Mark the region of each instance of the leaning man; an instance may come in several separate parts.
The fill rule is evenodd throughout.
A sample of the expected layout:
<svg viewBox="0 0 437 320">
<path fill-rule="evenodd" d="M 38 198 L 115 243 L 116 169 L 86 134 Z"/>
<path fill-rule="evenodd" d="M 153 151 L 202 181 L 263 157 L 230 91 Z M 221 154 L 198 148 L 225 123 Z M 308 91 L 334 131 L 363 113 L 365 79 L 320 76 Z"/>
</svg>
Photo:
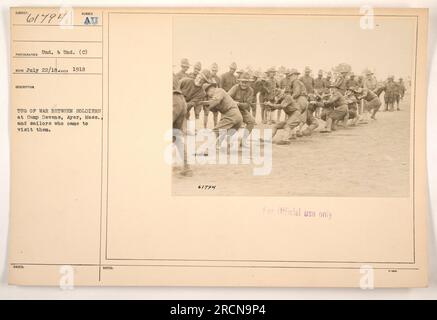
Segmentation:
<svg viewBox="0 0 437 320">
<path fill-rule="evenodd" d="M 241 126 L 243 121 L 243 118 L 239 110 L 238 105 L 224 89 L 217 87 L 215 83 L 204 83 L 203 88 L 209 100 L 203 103 L 208 106 L 210 111 L 219 111 L 221 114 L 221 118 L 213 130 L 217 138 L 216 144 L 217 142 L 216 148 L 220 150 L 221 144 L 226 137 L 235 134 Z"/>
</svg>

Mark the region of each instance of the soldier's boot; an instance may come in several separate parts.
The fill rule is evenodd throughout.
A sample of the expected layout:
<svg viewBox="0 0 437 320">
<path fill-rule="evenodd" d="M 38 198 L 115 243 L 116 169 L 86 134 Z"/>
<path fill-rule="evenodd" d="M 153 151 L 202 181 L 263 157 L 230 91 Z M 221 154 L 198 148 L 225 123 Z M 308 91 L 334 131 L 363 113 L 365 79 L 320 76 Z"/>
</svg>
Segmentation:
<svg viewBox="0 0 437 320">
<path fill-rule="evenodd" d="M 348 127 L 349 116 L 348 112 L 343 119 L 342 123 L 345 129 L 346 128 Z"/>
<path fill-rule="evenodd" d="M 324 133 L 330 133 L 331 131 L 332 124 L 332 120 L 333 119 L 329 118 L 326 120 L 325 127 L 319 132 Z"/>
<path fill-rule="evenodd" d="M 376 114 L 378 110 L 377 109 L 373 109 L 372 112 L 371 119 L 376 120 Z"/>
<path fill-rule="evenodd" d="M 290 144 L 290 140 L 289 138 L 291 135 L 291 129 L 286 127 L 284 129 L 286 133 L 284 138 L 276 142 L 272 142 L 279 145 L 286 145 Z M 272 137 L 272 141 L 273 139 L 273 138 L 276 134 L 278 129 L 274 127 L 273 126 Z"/>
<path fill-rule="evenodd" d="M 368 119 L 368 114 L 370 114 L 366 111 L 364 112 L 360 115 L 358 123 L 361 124 L 367 124 L 368 122 L 367 117 Z"/>
<path fill-rule="evenodd" d="M 337 129 L 337 121 L 339 120 L 332 120 L 331 129 L 331 131 L 336 131 Z"/>
<path fill-rule="evenodd" d="M 383 111 L 383 112 L 387 112 L 389 107 L 387 102 L 385 105 L 385 107 Z"/>
<path fill-rule="evenodd" d="M 311 136 L 314 131 L 318 126 L 318 123 L 313 123 L 309 125 L 306 129 L 302 131 L 302 134 L 305 136 Z"/>
<path fill-rule="evenodd" d="M 289 129 L 286 129 L 287 134 L 286 135 L 285 141 L 291 142 L 289 141 L 294 140 L 297 138 L 297 128 L 292 128 L 294 129 L 287 128 Z"/>
</svg>

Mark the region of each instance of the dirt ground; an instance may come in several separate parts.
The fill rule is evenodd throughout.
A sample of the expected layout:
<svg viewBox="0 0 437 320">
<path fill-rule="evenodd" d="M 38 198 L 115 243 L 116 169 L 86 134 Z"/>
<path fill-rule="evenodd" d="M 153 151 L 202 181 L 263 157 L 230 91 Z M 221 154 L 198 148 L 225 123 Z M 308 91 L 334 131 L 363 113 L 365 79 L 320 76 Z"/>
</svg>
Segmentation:
<svg viewBox="0 0 437 320">
<path fill-rule="evenodd" d="M 288 145 L 273 144 L 273 164 L 271 174 L 263 176 L 253 176 L 253 164 L 201 165 L 192 165 L 193 177 L 182 177 L 175 172 L 172 178 L 173 195 L 190 195 L 255 196 L 328 196 L 351 197 L 403 197 L 409 194 L 409 133 L 410 119 L 409 96 L 405 96 L 399 112 L 378 112 L 376 121 L 354 127 L 342 128 L 329 134 L 315 132 L 312 136 L 299 138 Z M 205 191 L 200 188 L 204 186 L 215 186 L 214 191 Z M 258 125 L 261 122 L 257 114 L 257 128 L 269 127 L 265 125 Z M 211 119 L 208 127 L 213 126 Z M 279 130 L 278 139 L 283 131 Z M 321 120 L 319 128 L 324 124 Z"/>
</svg>

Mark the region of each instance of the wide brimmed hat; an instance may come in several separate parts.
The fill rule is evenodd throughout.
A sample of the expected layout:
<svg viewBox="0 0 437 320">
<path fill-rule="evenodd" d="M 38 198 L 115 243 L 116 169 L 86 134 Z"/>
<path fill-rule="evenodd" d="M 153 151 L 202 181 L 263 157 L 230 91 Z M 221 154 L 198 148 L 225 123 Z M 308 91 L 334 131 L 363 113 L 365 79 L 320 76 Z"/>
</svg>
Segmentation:
<svg viewBox="0 0 437 320">
<path fill-rule="evenodd" d="M 193 69 L 201 70 L 202 68 L 201 63 L 200 62 L 196 62 L 193 67 Z"/>
<path fill-rule="evenodd" d="M 276 73 L 277 72 L 275 67 L 271 67 L 267 69 L 266 73 Z"/>
<path fill-rule="evenodd" d="M 234 62 L 232 62 L 229 67 L 229 68 L 236 69 L 237 69 L 237 64 Z"/>
<path fill-rule="evenodd" d="M 289 74 L 293 75 L 294 74 L 300 74 L 300 73 L 297 69 L 293 68 L 289 70 Z"/>
<path fill-rule="evenodd" d="M 183 58 L 182 60 L 181 58 L 181 66 L 189 67 L 190 65 L 189 60 L 187 58 Z"/>
<path fill-rule="evenodd" d="M 246 81 L 244 82 L 252 82 L 253 80 L 250 75 L 246 72 L 243 72 L 239 78 L 236 80 L 240 82 Z"/>
<path fill-rule="evenodd" d="M 311 72 L 311 70 L 309 66 L 306 66 L 304 70 L 306 72 Z"/>
<path fill-rule="evenodd" d="M 218 71 L 218 64 L 217 63 L 213 63 L 211 66 L 211 70 L 214 71 Z"/>
</svg>

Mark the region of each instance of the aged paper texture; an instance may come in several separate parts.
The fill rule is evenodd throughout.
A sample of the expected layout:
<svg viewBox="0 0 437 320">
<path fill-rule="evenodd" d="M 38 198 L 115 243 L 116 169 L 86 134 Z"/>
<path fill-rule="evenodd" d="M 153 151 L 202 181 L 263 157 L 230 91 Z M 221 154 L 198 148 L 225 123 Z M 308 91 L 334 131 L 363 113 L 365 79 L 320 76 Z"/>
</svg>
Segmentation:
<svg viewBox="0 0 437 320">
<path fill-rule="evenodd" d="M 9 259 L 9 283 L 24 285 L 272 286 L 325 287 L 426 287 L 427 281 L 426 221 L 427 211 L 425 145 L 428 11 L 424 9 L 377 9 L 364 13 L 357 9 L 235 9 L 11 8 L 11 213 Z"/>
</svg>

